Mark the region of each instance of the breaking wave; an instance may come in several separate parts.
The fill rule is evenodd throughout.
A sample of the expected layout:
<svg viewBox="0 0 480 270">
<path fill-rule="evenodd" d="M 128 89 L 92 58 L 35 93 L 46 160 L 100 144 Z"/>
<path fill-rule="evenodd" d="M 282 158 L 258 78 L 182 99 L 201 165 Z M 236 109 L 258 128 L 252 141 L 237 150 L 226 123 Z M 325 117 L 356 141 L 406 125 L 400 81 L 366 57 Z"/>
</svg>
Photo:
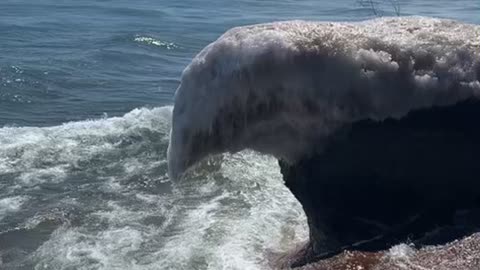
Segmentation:
<svg viewBox="0 0 480 270">
<path fill-rule="evenodd" d="M 307 233 L 305 217 L 299 204 L 283 184 L 276 159 L 245 150 L 232 156 L 228 154 L 203 164 L 182 182 L 174 184 L 168 179 L 166 154 L 171 126 L 171 107 L 136 109 L 122 116 L 67 123 L 59 126 L 45 127 L 0 127 L 0 269 L 263 269 L 268 268 L 267 254 L 270 250 L 282 251 L 305 239 Z M 237 171 L 245 171 L 240 176 Z"/>
<path fill-rule="evenodd" d="M 176 93 L 169 153 L 169 173 L 172 178 L 177 178 L 188 168 L 208 155 L 226 152 L 235 152 L 248 148 L 292 162 L 306 155 L 319 151 L 332 133 L 349 124 L 362 119 L 382 120 L 388 117 L 400 118 L 415 109 L 455 104 L 459 101 L 480 96 L 480 26 L 448 20 L 419 17 L 385 18 L 356 23 L 343 23 L 290 21 L 234 28 L 201 51 L 185 70 Z"/>
<path fill-rule="evenodd" d="M 120 154 L 128 154 L 133 155 L 137 152 L 160 143 L 168 144 L 168 131 L 170 124 L 171 106 L 152 109 L 135 109 L 122 117 L 108 118 L 103 119 L 68 123 L 58 126 L 42 128 L 34 127 L 5 127 L 0 129 L 0 170 L 3 175 L 7 175 L 15 179 L 15 185 L 10 185 L 10 189 L 20 188 L 26 186 L 35 186 L 44 182 L 57 183 L 62 181 L 73 172 L 88 168 L 91 162 L 95 162 L 99 164 L 111 164 L 112 160 L 116 160 Z"/>
</svg>

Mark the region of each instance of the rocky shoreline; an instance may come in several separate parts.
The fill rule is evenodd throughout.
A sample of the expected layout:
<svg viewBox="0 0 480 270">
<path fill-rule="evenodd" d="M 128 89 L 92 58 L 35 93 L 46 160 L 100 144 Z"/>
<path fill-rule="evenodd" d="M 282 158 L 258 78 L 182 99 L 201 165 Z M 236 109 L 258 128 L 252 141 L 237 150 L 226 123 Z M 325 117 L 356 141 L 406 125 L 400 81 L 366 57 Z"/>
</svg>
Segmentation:
<svg viewBox="0 0 480 270">
<path fill-rule="evenodd" d="M 463 239 L 454 241 L 445 245 L 439 246 L 430 246 L 419 249 L 414 248 L 405 244 L 395 246 L 385 251 L 373 252 L 345 251 L 331 258 L 312 263 L 296 268 L 290 268 L 288 265 L 291 260 L 295 260 L 294 256 L 298 256 L 298 250 L 293 251 L 285 254 L 274 256 L 272 260 L 272 268 L 277 269 L 316 270 L 421 270 L 476 270 L 480 269 L 480 234 L 477 233 Z"/>
</svg>

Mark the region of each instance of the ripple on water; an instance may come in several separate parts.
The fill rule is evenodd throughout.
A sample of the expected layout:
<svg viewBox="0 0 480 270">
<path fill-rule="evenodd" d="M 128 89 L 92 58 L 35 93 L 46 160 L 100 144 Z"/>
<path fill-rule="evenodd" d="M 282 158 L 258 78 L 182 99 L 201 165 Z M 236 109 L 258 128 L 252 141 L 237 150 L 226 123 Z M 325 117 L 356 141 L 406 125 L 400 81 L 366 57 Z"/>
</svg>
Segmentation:
<svg viewBox="0 0 480 270">
<path fill-rule="evenodd" d="M 167 49 L 168 50 L 172 50 L 178 48 L 178 47 L 175 43 L 162 41 L 161 40 L 150 37 L 144 36 L 138 36 L 134 38 L 134 41 L 140 43 L 148 45 L 152 45 Z"/>
</svg>

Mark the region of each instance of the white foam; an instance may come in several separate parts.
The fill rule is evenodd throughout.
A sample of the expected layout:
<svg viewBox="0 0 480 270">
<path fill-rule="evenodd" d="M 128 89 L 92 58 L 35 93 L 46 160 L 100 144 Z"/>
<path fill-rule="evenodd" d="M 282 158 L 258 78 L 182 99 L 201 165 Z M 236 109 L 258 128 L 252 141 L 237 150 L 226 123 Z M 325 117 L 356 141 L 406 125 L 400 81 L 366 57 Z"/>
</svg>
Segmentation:
<svg viewBox="0 0 480 270">
<path fill-rule="evenodd" d="M 397 268 L 402 269 L 428 270 L 432 268 L 427 268 L 413 262 L 413 259 L 417 252 L 414 248 L 406 244 L 402 244 L 391 247 L 384 259 L 389 261 L 389 262 L 394 264 Z"/>
<path fill-rule="evenodd" d="M 78 171 L 84 173 L 93 168 L 87 183 L 75 187 L 72 198 L 55 202 L 55 209 L 46 209 L 38 212 L 11 230 L 33 230 L 45 221 L 59 226 L 41 246 L 26 259 L 36 269 L 254 269 L 268 269 L 266 256 L 269 250 L 282 251 L 307 238 L 306 220 L 301 207 L 282 183 L 277 162 L 274 158 L 247 151 L 231 155 L 220 156 L 205 163 L 181 183 L 176 183 L 172 195 L 168 191 L 147 187 L 168 181 L 163 174 L 166 160 L 163 151 L 167 141 L 170 128 L 171 108 L 137 109 L 121 117 L 78 122 L 47 128 L 0 128 L 0 156 L 5 162 L 0 164 L 18 188 L 28 193 L 31 187 L 46 183 L 59 187 L 64 187 L 70 176 Z M 108 159 L 106 170 L 113 168 L 119 171 L 118 175 L 110 171 L 104 174 L 102 164 L 81 165 L 95 159 L 96 155 L 120 151 L 118 156 Z M 0 211 L 8 204 L 10 213 L 21 210 L 27 198 L 19 197 L 14 200 L 10 196 L 9 200 L 0 201 Z M 145 144 L 141 151 L 125 152 L 129 148 L 120 146 L 131 137 L 138 138 L 133 146 Z M 152 158 L 150 150 L 158 141 L 148 141 L 151 136 L 160 137 L 160 154 Z M 100 201 L 95 195 L 89 196 L 92 187 L 105 194 Z"/>
<path fill-rule="evenodd" d="M 479 56 L 480 26 L 464 24 L 457 21 L 419 17 L 380 18 L 358 23 L 339 23 L 292 21 L 233 28 L 199 53 L 185 70 L 176 93 L 169 153 L 169 167 L 171 178 L 177 178 L 189 167 L 209 155 L 225 152 L 235 152 L 248 148 L 291 161 L 315 151 L 322 151 L 312 146 L 321 146 L 321 142 L 340 127 L 357 120 L 369 118 L 379 120 L 389 117 L 401 117 L 413 109 L 441 105 L 453 104 L 469 97 L 478 97 L 480 93 L 479 75 L 480 71 Z"/>
<path fill-rule="evenodd" d="M 134 189 L 122 188 L 121 193 L 125 198 L 136 199 L 136 203 L 126 203 L 122 200 L 109 202 L 100 210 L 93 212 L 83 219 L 83 225 L 78 227 L 62 226 L 30 257 L 37 269 L 142 269 L 268 269 L 266 254 L 270 251 L 283 251 L 306 239 L 307 235 L 306 221 L 300 205 L 282 183 L 277 163 L 274 158 L 245 151 L 232 155 L 225 155 L 218 164 L 203 171 L 180 183 L 171 195 L 141 193 Z M 161 224 L 152 224 L 144 221 L 151 217 L 166 218 Z M 237 174 L 240 169 L 244 174 Z"/>
<path fill-rule="evenodd" d="M 93 269 L 155 269 L 148 265 L 142 265 L 142 257 L 148 257 L 153 252 L 149 246 L 157 242 L 168 223 L 169 214 L 165 208 L 167 198 L 157 195 L 149 195 L 153 197 L 150 202 L 143 204 L 141 208 L 137 205 L 124 205 L 114 201 L 109 201 L 104 209 L 92 213 L 85 217 L 82 226 L 74 227 L 64 225 L 55 231 L 50 238 L 29 257 L 35 264 L 36 269 Z M 151 225 L 140 222 L 149 216 L 153 216 L 165 218 L 164 227 L 160 224 Z M 124 191 L 126 196 L 135 197 L 134 191 Z M 162 247 L 157 244 L 154 249 Z"/>
<path fill-rule="evenodd" d="M 176 197 L 183 198 L 196 202 L 202 202 L 197 205 L 188 204 L 178 209 L 178 227 L 169 228 L 180 233 L 169 239 L 162 250 L 158 252 L 157 256 L 167 258 L 162 263 L 160 268 L 173 269 L 269 269 L 267 256 L 270 251 L 286 251 L 299 242 L 306 240 L 308 233 L 306 219 L 299 203 L 282 183 L 277 162 L 274 158 L 257 154 L 250 151 L 245 151 L 232 155 L 224 155 L 220 167 L 215 171 L 210 171 L 205 174 L 197 174 L 202 170 L 197 170 L 194 178 L 190 175 L 180 183 L 182 187 Z"/>
<path fill-rule="evenodd" d="M 37 250 L 34 256 L 38 258 L 39 262 L 36 266 L 36 269 L 67 269 L 71 268 L 80 269 L 110 269 L 133 269 L 136 264 L 135 260 L 126 261 L 124 258 L 130 251 L 138 249 L 142 241 L 142 235 L 140 231 L 130 227 L 121 228 L 103 231 L 97 234 L 89 234 L 73 229 L 69 230 L 64 228 L 55 231 L 50 240 Z"/>
<path fill-rule="evenodd" d="M 43 183 L 58 183 L 63 181 L 72 170 L 77 169 L 97 156 L 107 154 L 120 148 L 122 142 L 128 141 L 129 137 L 141 136 L 148 131 L 154 133 L 167 145 L 168 131 L 170 127 L 171 107 L 161 107 L 152 109 L 143 108 L 134 110 L 121 117 L 117 117 L 68 123 L 58 126 L 42 128 L 34 127 L 5 127 L 0 129 L 0 175 L 7 174 L 15 176 L 17 187 L 26 186 L 33 186 Z M 133 171 L 134 165 L 124 169 Z M 123 165 L 128 166 L 127 162 Z"/>
<path fill-rule="evenodd" d="M 0 221 L 8 214 L 10 214 L 19 211 L 24 203 L 29 199 L 25 196 L 14 196 L 12 197 L 8 197 L 1 199 L 0 200 Z"/>
<path fill-rule="evenodd" d="M 391 247 L 388 252 L 387 255 L 390 259 L 397 260 L 408 260 L 416 253 L 415 249 L 410 246 L 406 244 L 402 244 Z"/>
<path fill-rule="evenodd" d="M 233 198 L 240 198 L 249 203 L 250 207 L 248 217 L 244 218 L 240 216 L 229 218 L 224 227 L 230 228 L 234 232 L 227 236 L 224 242 L 216 249 L 218 262 L 217 266 L 211 269 L 269 269 L 268 260 L 265 255 L 269 252 L 286 252 L 296 245 L 308 239 L 307 221 L 300 204 L 284 185 L 277 162 L 274 158 L 256 154 L 250 151 L 243 151 L 233 156 L 223 163 L 221 171 L 223 176 L 234 181 L 235 188 L 231 189 L 244 191 L 237 194 L 231 194 Z"/>
</svg>

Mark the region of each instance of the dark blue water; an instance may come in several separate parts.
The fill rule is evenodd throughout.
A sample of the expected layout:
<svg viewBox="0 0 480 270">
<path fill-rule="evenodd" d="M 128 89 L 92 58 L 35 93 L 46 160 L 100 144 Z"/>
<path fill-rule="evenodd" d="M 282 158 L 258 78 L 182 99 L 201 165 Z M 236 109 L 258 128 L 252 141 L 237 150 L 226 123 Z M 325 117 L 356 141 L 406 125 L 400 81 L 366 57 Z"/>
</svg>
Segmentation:
<svg viewBox="0 0 480 270">
<path fill-rule="evenodd" d="M 118 1 L 98 0 L 1 0 L 0 5 L 0 269 L 266 269 L 266 254 L 271 250 L 282 251 L 307 238 L 305 218 L 300 206 L 282 183 L 276 160 L 247 151 L 232 155 L 225 155 L 202 165 L 183 182 L 172 184 L 167 176 L 166 151 L 169 139 L 171 108 L 172 100 L 183 69 L 198 52 L 232 26 L 291 19 L 351 21 L 374 17 L 372 10 L 357 4 L 355 0 L 324 1 L 316 0 L 242 0 Z M 401 15 L 424 15 L 452 18 L 472 23 L 480 23 L 480 4 L 479 0 L 443 1 L 434 0 L 410 1 L 400 1 Z M 377 6 L 379 15 L 395 15 L 389 3 Z"/>
<path fill-rule="evenodd" d="M 372 17 L 372 11 L 358 4 L 353 0 L 327 1 L 316 0 L 262 1 L 249 0 L 235 1 L 212 0 L 206 1 L 153 1 L 149 0 L 131 1 L 95 1 L 91 0 L 73 1 L 41 0 L 36 1 L 2 0 L 0 7 L 0 126 L 50 126 L 64 122 L 97 117 L 104 115 L 120 115 L 137 107 L 170 104 L 182 70 L 199 50 L 217 38 L 221 33 L 234 26 L 278 20 L 297 19 L 322 20 L 359 20 Z M 474 0 L 454 1 L 400 1 L 402 15 L 416 14 L 454 18 L 475 23 L 480 22 L 480 3 Z M 393 15 L 393 9 L 387 4 L 377 6 L 383 15 Z"/>
</svg>

